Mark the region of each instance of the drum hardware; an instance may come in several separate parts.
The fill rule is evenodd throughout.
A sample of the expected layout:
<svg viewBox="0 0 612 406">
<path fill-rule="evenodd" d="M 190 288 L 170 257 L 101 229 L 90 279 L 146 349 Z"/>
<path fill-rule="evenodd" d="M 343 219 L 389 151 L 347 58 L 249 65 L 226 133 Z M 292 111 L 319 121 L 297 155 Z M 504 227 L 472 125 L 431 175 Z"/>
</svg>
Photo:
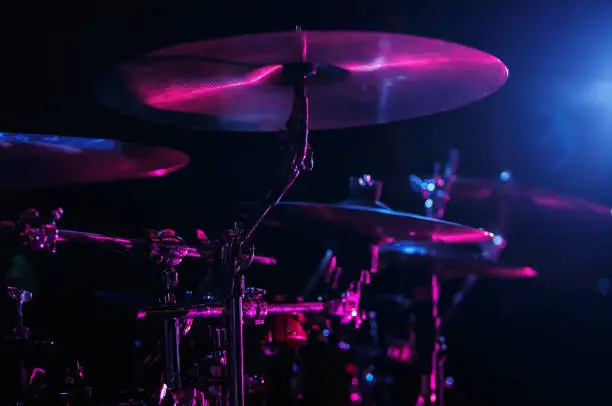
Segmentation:
<svg viewBox="0 0 612 406">
<path fill-rule="evenodd" d="M 158 247 L 157 263 L 160 268 L 161 284 L 163 288 L 159 298 L 160 303 L 167 305 L 176 304 L 176 298 L 175 291 L 178 286 L 179 276 L 176 267 L 180 264 L 187 254 L 181 246 L 182 240 L 173 230 L 150 231 L 151 244 Z M 164 333 L 163 337 L 165 362 L 164 367 L 164 376 L 159 401 L 161 405 L 168 396 L 174 400 L 182 389 L 182 381 L 180 355 L 181 324 L 177 318 L 166 318 L 164 322 Z"/>
<path fill-rule="evenodd" d="M 438 277 L 435 273 L 431 273 L 431 286 L 423 286 L 423 288 L 431 289 L 427 294 L 422 297 L 415 299 L 412 310 L 415 316 L 414 329 L 416 340 L 415 350 L 418 355 L 421 373 L 421 391 L 416 403 L 417 406 L 428 405 L 440 405 L 443 398 L 438 394 L 444 389 L 440 387 L 439 375 L 440 349 L 441 351 L 440 340 L 441 333 L 440 330 L 441 322 L 438 309 L 438 305 L 440 296 L 440 282 Z M 431 338 L 427 333 L 433 333 Z"/>
<path fill-rule="evenodd" d="M 383 184 L 379 181 L 376 181 L 371 175 L 365 174 L 358 177 L 351 177 L 349 180 L 349 197 L 345 202 L 354 202 L 365 205 L 374 205 L 378 204 L 381 196 Z M 332 291 L 338 290 L 339 286 L 339 281 L 343 272 L 343 268 L 337 265 L 337 257 L 332 249 L 327 249 L 321 261 L 318 269 L 312 276 L 307 283 L 302 296 L 308 297 L 320 279 L 322 279 L 325 285 L 330 286 Z M 369 274 L 362 282 L 369 285 L 369 275 L 377 273 L 378 265 L 378 241 L 374 239 L 372 244 L 369 244 Z M 355 251 L 353 246 L 351 250 Z"/>
<path fill-rule="evenodd" d="M 280 303 L 267 303 L 263 297 L 265 291 L 254 288 L 245 288 L 245 298 L 243 302 L 243 320 L 254 325 L 261 325 L 268 315 L 310 313 L 320 313 L 324 312 L 331 316 L 339 318 L 343 324 L 358 323 L 361 316 L 359 309 L 361 293 L 360 283 L 355 283 L 345 292 L 339 298 L 326 301 L 312 302 Z M 166 304 L 143 310 L 138 312 L 138 318 L 155 317 L 186 319 L 206 319 L 221 318 L 227 315 L 227 310 L 224 306 L 215 304 L 204 304 L 188 306 Z"/>
<path fill-rule="evenodd" d="M 612 219 L 611 208 L 585 199 L 560 195 L 543 190 L 520 185 L 509 170 L 504 170 L 491 179 L 486 179 L 457 176 L 452 187 L 453 200 L 459 202 L 485 201 L 495 206 L 500 205 L 506 205 L 508 213 L 526 210 L 533 212 L 537 208 L 558 212 L 566 211 L 571 213 L 575 216 L 589 216 Z M 500 206 L 499 211 L 500 221 L 506 209 Z"/>
<path fill-rule="evenodd" d="M 198 362 L 192 365 L 197 369 L 192 375 L 195 377 L 195 381 L 199 383 L 200 387 L 205 388 L 205 392 L 207 396 L 208 405 L 212 405 L 221 406 L 225 405 L 226 397 L 224 390 L 227 378 L 227 356 L 226 345 L 228 341 L 226 329 L 221 327 L 214 327 L 209 325 L 209 331 L 214 349 Z M 207 372 L 203 374 L 199 371 L 203 369 Z"/>
<path fill-rule="evenodd" d="M 255 229 L 284 196 L 302 171 L 313 170 L 313 153 L 309 143 L 309 114 L 314 109 L 316 128 L 351 126 L 392 121 L 443 110 L 472 101 L 494 91 L 506 80 L 507 70 L 499 60 L 483 53 L 453 44 L 399 35 L 364 33 L 314 33 L 310 38 L 299 27 L 296 33 L 288 34 L 300 44 L 301 58 L 287 57 L 298 48 L 286 45 L 287 33 L 252 36 L 199 43 L 196 47 L 207 44 L 230 54 L 243 55 L 245 63 L 233 65 L 236 70 L 249 68 L 250 87 L 240 86 L 240 81 L 232 80 L 232 86 L 222 86 L 228 77 L 210 78 L 206 70 L 198 69 L 200 80 L 222 83 L 214 89 L 207 89 L 210 97 L 225 96 L 235 88 L 243 92 L 244 98 L 233 106 L 196 101 L 198 111 L 193 116 L 212 115 L 224 129 L 234 129 L 232 122 L 245 120 L 250 131 L 265 131 L 277 126 L 280 109 L 275 104 L 289 93 L 285 85 L 289 84 L 293 91 L 293 107 L 288 121 L 284 126 L 295 145 L 295 152 L 287 185 L 272 200 L 248 230 L 235 223 L 218 245 L 203 241 L 197 248 L 189 247 L 171 230 L 154 231 L 143 244 L 157 261 L 164 290 L 160 297 L 161 306 L 138 315 L 160 314 L 164 317 L 165 369 L 159 400 L 171 403 L 208 403 L 201 392 L 182 385 L 179 353 L 181 332 L 187 332 L 194 318 L 227 317 L 229 350 L 209 354 L 212 364 L 229 367 L 229 403 L 233 406 L 243 406 L 245 387 L 258 386 L 256 377 L 247 378 L 244 373 L 244 348 L 243 325 L 245 321 L 260 325 L 268 314 L 289 314 L 308 311 L 324 312 L 340 318 L 341 323 L 359 325 L 363 317 L 358 311 L 362 285 L 369 284 L 371 275 L 378 271 L 378 245 L 372 245 L 370 265 L 339 299 L 324 302 L 268 304 L 263 300 L 264 291 L 246 287 L 245 270 L 254 259 L 255 250 L 250 241 Z M 490 233 L 455 224 L 431 220 L 393 211 L 378 202 L 370 207 L 355 205 L 350 202 L 321 210 L 323 218 L 331 215 L 334 224 L 356 222 L 356 216 L 365 217 L 364 224 L 355 224 L 371 240 L 389 242 L 399 239 L 421 239 L 447 242 L 486 241 L 493 237 Z M 190 256 L 219 261 L 227 282 L 225 303 L 178 307 L 175 294 L 178 278 L 176 268 L 185 257 Z M 55 251 L 57 241 L 81 239 L 106 243 L 132 249 L 138 241 L 56 229 L 58 217 L 48 224 L 33 226 L 21 232 L 33 249 Z M 187 112 L 178 97 L 174 98 L 175 108 L 160 105 L 159 88 L 171 84 L 155 64 L 153 56 L 149 74 L 141 77 L 150 80 L 151 87 L 134 76 L 127 78 L 136 100 L 146 98 L 148 114 L 157 115 L 155 108 L 181 113 Z M 416 66 L 414 56 L 408 65 L 400 55 L 392 55 L 392 49 L 411 49 L 416 54 L 428 54 L 417 76 L 410 66 Z M 266 66 L 248 61 L 261 56 L 258 50 L 263 44 L 275 60 L 290 61 L 284 65 Z M 388 95 L 386 106 L 381 109 L 379 94 L 364 94 L 364 89 L 389 88 L 388 83 L 395 83 L 394 91 Z M 262 102 L 245 107 L 241 101 L 258 92 L 263 92 Z M 348 91 L 328 91 L 326 85 L 307 89 L 307 81 L 322 85 L 333 83 Z M 351 400 L 358 402 L 358 379 L 355 371 L 351 385 Z M 424 99 L 417 85 L 434 89 L 436 94 Z M 309 110 L 309 90 L 322 101 Z M 343 116 L 329 106 L 352 105 Z M 136 65 L 121 68 L 128 76 L 138 69 Z M 148 171 L 146 176 L 162 176 L 167 170 Z M 412 73 L 417 79 L 407 86 L 404 78 Z M 371 66 L 373 58 L 385 61 L 384 66 Z M 371 177 L 363 177 L 363 186 L 375 184 Z M 378 49 L 377 53 L 358 50 L 356 44 L 361 48 Z M 341 103 L 337 97 L 350 97 L 351 103 Z M 179 78 L 183 88 L 192 81 Z M 380 43 L 388 44 L 386 51 L 381 51 Z M 448 82 L 456 83 L 450 93 Z M 199 56 L 209 57 L 205 49 Z M 451 103 L 447 95 L 456 94 Z M 347 214 L 343 221 L 335 221 L 340 217 Z M 356 61 L 367 61 L 358 67 Z M 224 376 L 220 367 L 218 378 Z M 169 96 L 173 92 L 162 89 Z M 332 116 L 339 116 L 334 124 Z M 432 74 L 437 69 L 444 73 Z M 179 69 L 179 73 L 191 70 Z"/>
<path fill-rule="evenodd" d="M 306 284 L 302 293 L 301 297 L 309 297 L 316 287 L 318 281 L 323 278 L 325 284 L 330 284 L 333 272 L 337 269 L 337 260 L 332 249 L 326 249 L 323 257 L 321 260 L 317 269 L 309 279 Z"/>
<path fill-rule="evenodd" d="M 56 250 L 58 242 L 66 243 L 71 242 L 77 242 L 106 245 L 111 249 L 117 248 L 131 252 L 143 249 L 149 255 L 156 257 L 160 255 L 160 244 L 156 241 L 141 239 L 110 236 L 100 234 L 64 229 L 58 229 L 56 223 L 63 214 L 63 210 L 60 208 L 52 212 L 52 221 L 46 223 L 41 220 L 39 212 L 33 209 L 26 210 L 21 216 L 21 220 L 17 222 L 7 221 L 0 221 L 0 233 L 18 238 L 21 245 L 35 251 L 46 250 L 53 254 Z M 215 254 L 219 249 L 219 244 L 209 241 L 201 241 L 198 246 L 190 246 L 183 243 L 171 245 L 174 250 L 183 250 L 185 257 L 194 258 L 201 258 L 209 262 L 213 262 Z M 277 261 L 275 258 L 255 255 L 251 257 L 245 252 L 243 259 L 248 258 L 253 263 L 261 265 L 275 265 Z M 164 242 L 164 249 L 168 248 L 169 244 Z M 11 235 L 14 231 L 18 232 L 16 236 Z"/>
<path fill-rule="evenodd" d="M 15 303 L 15 313 L 16 319 L 11 334 L 12 339 L 16 340 L 29 339 L 29 329 L 24 325 L 23 306 L 26 303 L 32 300 L 32 293 L 26 290 L 9 286 L 7 289 L 8 298 Z"/>
<path fill-rule="evenodd" d="M 15 229 L 24 248 L 34 251 L 39 251 L 44 250 L 54 255 L 57 249 L 58 233 L 57 223 L 63 214 L 63 210 L 59 208 L 51 211 L 49 221 L 44 221 L 37 210 L 33 209 L 28 209 L 21 214 L 19 220 L 15 225 Z M 2 222 L 8 225 L 8 222 Z"/>
<path fill-rule="evenodd" d="M 497 266 L 492 264 L 498 264 L 499 260 L 507 245 L 504 236 L 507 230 L 508 208 L 508 200 L 503 199 L 500 203 L 500 213 L 497 227 L 492 228 L 496 230 L 494 240 L 481 243 L 482 259 L 486 261 L 491 265 L 489 268 L 491 275 L 502 278 L 506 277 L 510 278 L 517 277 L 535 277 L 538 273 L 530 267 L 524 267 L 512 268 L 501 265 Z M 474 274 L 466 276 L 462 287 L 454 294 L 450 305 L 442 318 L 442 322 L 441 329 L 443 329 L 449 320 L 454 314 L 462 301 L 469 293 L 476 283 L 479 277 L 488 276 L 478 272 L 478 268 L 473 268 Z"/>
<path fill-rule="evenodd" d="M 25 290 L 14 287 L 6 287 L 6 296 L 13 306 L 13 322 L 5 327 L 10 327 L 10 331 L 5 331 L 5 340 L 10 341 L 17 346 L 11 348 L 11 352 L 19 354 L 15 358 L 11 357 L 5 358 L 5 362 L 11 366 L 12 379 L 8 382 L 8 400 L 23 402 L 27 396 L 27 392 L 31 385 L 28 379 L 27 350 L 23 349 L 30 335 L 29 329 L 24 325 L 23 312 L 23 304 L 32 299 L 31 293 Z M 30 373 L 33 377 L 34 370 Z"/>
<path fill-rule="evenodd" d="M 252 308 L 244 312 L 243 300 L 246 294 L 245 277 L 244 271 L 247 267 L 240 264 L 241 255 L 246 246 L 251 252 L 251 257 L 255 255 L 254 248 L 249 242 L 254 232 L 273 207 L 277 205 L 293 185 L 302 171 L 312 171 L 314 164 L 313 151 L 309 143 L 309 110 L 308 81 L 311 77 L 316 76 L 316 67 L 309 60 L 307 33 L 297 26 L 294 36 L 297 49 L 301 50 L 301 61 L 281 66 L 283 74 L 292 86 L 293 90 L 293 103 L 290 115 L 285 126 L 294 147 L 294 157 L 291 163 L 288 182 L 277 194 L 271 193 L 272 197 L 264 210 L 254 223 L 250 229 L 245 232 L 238 224 L 234 224 L 233 228 L 228 231 L 221 252 L 221 266 L 232 277 L 227 308 L 228 317 L 229 349 L 228 354 L 229 364 L 229 401 L 232 406 L 244 406 L 245 402 L 244 395 L 245 386 L 244 381 L 244 346 L 243 315 L 248 315 Z"/>
<path fill-rule="evenodd" d="M 409 179 L 413 190 L 421 194 L 424 200 L 424 205 L 426 212 L 426 216 L 430 218 L 440 219 L 444 217 L 446 205 L 450 199 L 450 195 L 456 176 L 456 172 L 459 162 L 459 151 L 452 149 L 449 154 L 449 159 L 445 167 L 443 174 L 440 174 L 441 166 L 439 162 L 434 162 L 434 169 L 432 178 L 422 179 L 415 175 L 411 175 Z"/>
<path fill-rule="evenodd" d="M 55 342 L 51 340 L 31 340 L 30 335 L 30 330 L 25 326 L 23 316 L 23 304 L 32 300 L 32 294 L 26 290 L 10 287 L 7 290 L 8 295 L 16 304 L 16 322 L 10 340 L 17 346 L 13 349 L 16 362 L 17 373 L 21 378 L 17 388 L 11 388 L 17 391 L 8 396 L 16 396 L 15 400 L 19 402 L 33 402 L 33 404 L 47 404 L 59 401 L 68 405 L 77 402 L 90 403 L 92 396 L 91 388 L 86 384 L 82 365 L 78 360 L 70 365 L 57 365 L 53 362 L 48 363 L 46 358 L 38 359 L 34 356 L 35 349 L 54 350 Z M 31 252 L 46 252 L 50 254 L 55 254 L 58 234 L 57 223 L 63 213 L 62 209 L 51 211 L 47 222 L 36 209 L 29 209 L 22 213 L 17 222 L 0 222 L 0 226 L 4 236 L 17 242 L 21 249 Z"/>
<path fill-rule="evenodd" d="M 330 315 L 339 318 L 342 323 L 359 322 L 358 313 L 360 294 L 359 288 L 354 287 L 343 294 L 340 298 L 323 302 L 272 303 L 266 303 L 263 297 L 265 292 L 261 289 L 251 288 L 245 289 L 245 298 L 243 304 L 243 322 L 255 325 L 261 325 L 267 315 L 284 315 L 317 312 L 325 312 Z M 164 318 L 214 318 L 221 319 L 226 315 L 228 310 L 225 306 L 216 304 L 208 304 L 184 307 L 164 305 L 138 313 L 140 318 L 145 317 L 160 316 Z M 223 351 L 209 355 L 209 361 L 214 363 L 217 359 L 220 366 L 225 366 L 227 361 L 227 353 Z M 261 380 L 256 377 L 245 375 L 246 383 L 246 389 L 255 390 L 261 385 Z M 209 375 L 216 376 L 223 372 L 218 367 Z M 213 392 L 218 394 L 220 390 L 218 386 Z"/>
<path fill-rule="evenodd" d="M 516 189 L 510 171 L 502 171 L 499 177 L 500 183 L 500 193 L 495 196 L 498 200 L 498 208 L 497 225 L 493 228 L 495 236 L 492 240 L 481 243 L 482 258 L 496 264 L 508 244 L 503 237 L 507 231 L 507 223 L 510 209 L 509 204 L 516 200 L 511 197 Z M 425 205 L 427 210 L 433 210 L 434 200 L 429 201 L 430 195 L 440 195 L 438 185 L 443 185 L 446 189 L 441 193 L 445 196 L 443 201 L 447 202 L 454 184 L 456 177 L 454 173 L 457 167 L 458 151 L 451 151 L 451 166 L 447 165 L 446 170 L 454 168 L 452 176 L 445 177 L 452 179 L 451 183 L 436 180 L 439 164 L 435 165 L 433 180 L 431 179 L 422 180 L 415 175 L 410 175 L 410 181 L 414 189 L 420 190 L 422 195 L 426 200 Z M 443 325 L 452 316 L 463 299 L 471 290 L 477 279 L 475 275 L 466 275 L 463 287 L 453 295 L 453 300 L 443 319 Z M 459 188 L 460 197 L 465 197 L 465 186 L 476 182 L 467 180 L 460 178 L 456 188 Z M 496 277 L 511 276 L 499 268 Z M 493 194 L 485 190 L 483 195 L 492 196 Z M 477 196 L 481 195 L 483 191 L 473 193 Z M 523 276 L 536 276 L 527 273 Z"/>
<path fill-rule="evenodd" d="M 441 327 L 442 323 L 439 312 L 440 288 L 440 273 L 443 269 L 441 262 L 436 259 L 433 264 L 430 280 L 426 284 L 428 292 L 423 296 L 415 289 L 415 299 L 412 312 L 415 317 L 414 328 L 416 343 L 415 348 L 418 355 L 421 373 L 420 393 L 416 403 L 417 406 L 432 405 L 444 406 L 443 383 L 445 378 L 441 375 L 445 358 L 441 353 Z M 443 174 L 440 174 L 441 164 L 435 161 L 434 166 L 433 178 L 423 181 L 414 175 L 409 178 L 414 190 L 417 189 L 425 200 L 425 208 L 428 217 L 439 219 L 444 217 L 446 206 L 451 197 L 452 187 L 456 177 L 456 173 L 459 162 L 459 151 L 452 149 L 450 153 Z"/>
</svg>

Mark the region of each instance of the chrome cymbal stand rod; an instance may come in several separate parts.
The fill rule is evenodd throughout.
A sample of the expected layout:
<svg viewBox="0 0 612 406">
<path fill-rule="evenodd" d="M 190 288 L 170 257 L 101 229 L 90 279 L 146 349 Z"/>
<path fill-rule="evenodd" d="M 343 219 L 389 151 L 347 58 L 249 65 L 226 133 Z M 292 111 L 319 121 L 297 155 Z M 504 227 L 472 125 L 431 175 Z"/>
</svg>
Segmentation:
<svg viewBox="0 0 612 406">
<path fill-rule="evenodd" d="M 244 406 L 245 379 L 244 371 L 243 301 L 245 294 L 245 278 L 244 271 L 246 267 L 241 259 L 245 250 L 251 251 L 251 258 L 254 253 L 254 248 L 248 244 L 254 232 L 273 207 L 281 200 L 293 185 L 302 171 L 311 171 L 314 165 L 312 151 L 309 142 L 309 103 L 307 83 L 308 78 L 316 74 L 316 67 L 308 61 L 308 45 L 306 33 L 300 27 L 296 27 L 296 43 L 301 51 L 301 60 L 297 63 L 283 65 L 283 75 L 293 83 L 294 94 L 292 111 L 286 126 L 288 133 L 294 144 L 294 156 L 288 181 L 283 189 L 272 198 L 249 230 L 245 232 L 236 224 L 228 233 L 228 237 L 222 248 L 222 267 L 231 275 L 231 288 L 227 303 L 228 311 L 229 343 L 228 360 L 230 381 L 229 386 L 229 406 Z"/>
<path fill-rule="evenodd" d="M 444 406 L 443 383 L 445 379 L 442 375 L 444 358 L 441 356 L 444 340 L 441 336 L 441 321 L 438 308 L 440 296 L 440 281 L 435 271 L 430 276 L 429 286 L 424 286 L 420 289 L 416 288 L 415 292 L 420 291 L 414 298 L 415 314 L 416 350 L 421 360 L 421 385 L 420 394 L 417 400 L 416 406 Z"/>
<path fill-rule="evenodd" d="M 178 285 L 179 277 L 176 268 L 188 253 L 181 244 L 183 240 L 172 230 L 152 230 L 149 236 L 153 246 L 158 247 L 157 264 L 160 268 L 163 290 L 160 295 L 159 302 L 164 305 L 177 304 L 175 291 Z M 165 360 L 163 382 L 159 394 L 159 404 L 166 403 L 175 405 L 181 403 L 180 394 L 182 387 L 182 381 L 180 355 L 181 325 L 178 318 L 165 318 L 164 323 L 163 348 Z"/>
<path fill-rule="evenodd" d="M 499 178 L 502 183 L 501 194 L 494 196 L 499 205 L 495 223 L 486 228 L 493 231 L 495 235 L 492 241 L 484 242 L 480 244 L 482 258 L 488 261 L 497 262 L 507 246 L 506 236 L 508 229 L 511 204 L 514 202 L 512 175 L 509 171 L 501 171 Z M 476 275 L 466 278 L 463 285 L 458 292 L 453 295 L 453 299 L 442 320 L 442 329 L 452 317 L 455 312 L 462 301 L 472 289 L 477 281 Z"/>
<path fill-rule="evenodd" d="M 306 32 L 302 31 L 301 27 L 296 27 L 296 38 L 301 49 L 301 62 L 283 65 L 283 76 L 293 84 L 294 95 L 292 108 L 290 116 L 286 124 L 287 132 L 292 141 L 294 154 L 293 160 L 290 166 L 290 173 L 286 185 L 277 193 L 273 195 L 261 214 L 248 232 L 244 234 L 244 240 L 250 240 L 254 232 L 273 207 L 277 205 L 290 189 L 303 171 L 310 172 L 314 168 L 313 152 L 309 142 L 309 111 L 308 78 L 316 75 L 316 66 L 308 60 L 308 45 Z"/>
<path fill-rule="evenodd" d="M 417 402 L 417 406 L 429 405 L 444 406 L 444 363 L 446 358 L 442 353 L 442 347 L 447 348 L 441 333 L 442 325 L 438 307 L 440 295 L 440 281 L 438 276 L 441 264 L 436 260 L 428 288 L 429 294 L 420 299 L 427 301 L 431 312 L 428 316 L 424 311 L 416 317 L 430 319 L 426 322 L 417 320 L 417 323 L 421 325 L 421 329 L 433 330 L 433 343 L 425 343 L 421 348 L 425 349 L 433 344 L 433 348 L 427 350 L 431 355 L 431 359 L 423 363 L 421 378 L 421 390 Z M 420 193 L 425 200 L 424 204 L 427 216 L 436 219 L 440 219 L 444 216 L 447 204 L 450 199 L 452 187 L 456 177 L 456 173 L 459 162 L 459 151 L 454 149 L 450 151 L 448 160 L 443 173 L 440 173 L 442 165 L 436 161 L 434 168 L 433 178 L 423 180 L 413 175 L 409 179 L 414 190 Z M 423 341 L 417 338 L 417 344 Z M 425 336 L 431 335 L 424 332 Z"/>
</svg>

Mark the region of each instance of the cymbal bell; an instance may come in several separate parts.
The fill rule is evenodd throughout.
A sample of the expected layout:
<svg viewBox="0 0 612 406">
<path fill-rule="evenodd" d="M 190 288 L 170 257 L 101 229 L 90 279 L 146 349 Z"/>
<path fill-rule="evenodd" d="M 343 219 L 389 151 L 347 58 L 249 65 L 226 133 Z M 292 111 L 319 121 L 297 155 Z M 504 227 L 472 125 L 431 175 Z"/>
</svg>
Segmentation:
<svg viewBox="0 0 612 406">
<path fill-rule="evenodd" d="M 287 67 L 303 61 L 303 50 L 307 61 L 316 67 L 317 73 L 308 79 L 310 130 L 320 130 L 373 125 L 408 119 L 453 109 L 486 97 L 504 84 L 508 76 L 508 69 L 500 60 L 484 52 L 464 46 L 439 40 L 400 34 L 348 31 L 308 31 L 303 40 L 294 31 L 240 36 L 189 43 L 162 49 L 119 64 L 103 77 L 98 87 L 98 97 L 103 104 L 124 114 L 146 120 L 193 128 L 224 131 L 271 132 L 284 130 L 292 108 L 293 90 L 287 77 Z"/>
<path fill-rule="evenodd" d="M 146 146 L 105 139 L 86 138 L 51 135 L 0 133 L 0 188 L 41 187 L 88 183 L 100 183 L 151 178 L 163 176 L 185 167 L 189 162 L 189 157 L 184 153 L 167 148 Z"/>
</svg>

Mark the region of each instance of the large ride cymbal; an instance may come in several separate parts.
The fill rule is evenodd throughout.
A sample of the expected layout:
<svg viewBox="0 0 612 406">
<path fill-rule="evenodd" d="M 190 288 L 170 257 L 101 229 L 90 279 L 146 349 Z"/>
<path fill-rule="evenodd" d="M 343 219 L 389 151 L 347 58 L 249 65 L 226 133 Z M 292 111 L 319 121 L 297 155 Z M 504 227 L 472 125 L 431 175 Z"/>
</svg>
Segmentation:
<svg viewBox="0 0 612 406">
<path fill-rule="evenodd" d="M 270 132 L 283 130 L 292 109 L 293 88 L 287 77 L 288 67 L 302 61 L 302 41 L 295 32 L 280 32 L 201 41 L 165 48 L 120 64 L 104 77 L 99 86 L 99 98 L 106 106 L 137 118 L 187 127 L 227 131 Z M 499 59 L 481 51 L 453 43 L 408 35 L 370 32 L 311 31 L 305 33 L 306 59 L 317 67 L 317 75 L 308 79 L 310 129 L 317 130 L 363 126 L 408 119 L 453 109 L 483 98 L 497 90 L 507 80 L 508 70 Z"/>
<path fill-rule="evenodd" d="M 337 230 L 350 233 L 373 240 L 377 243 L 389 243 L 400 240 L 435 242 L 451 244 L 470 244 L 491 241 L 495 236 L 491 233 L 481 229 L 477 229 L 455 223 L 425 217 L 414 214 L 395 211 L 380 203 L 366 206 L 348 202 L 333 204 L 325 204 L 305 202 L 281 202 L 268 214 L 269 218 L 264 221 L 267 225 L 284 227 L 295 226 L 313 226 L 313 221 Z"/>
<path fill-rule="evenodd" d="M 185 167 L 189 162 L 189 157 L 184 153 L 166 148 L 124 143 L 116 140 L 45 135 L 0 133 L 0 187 L 35 187 L 54 186 L 83 183 L 99 183 L 160 177 Z"/>
</svg>

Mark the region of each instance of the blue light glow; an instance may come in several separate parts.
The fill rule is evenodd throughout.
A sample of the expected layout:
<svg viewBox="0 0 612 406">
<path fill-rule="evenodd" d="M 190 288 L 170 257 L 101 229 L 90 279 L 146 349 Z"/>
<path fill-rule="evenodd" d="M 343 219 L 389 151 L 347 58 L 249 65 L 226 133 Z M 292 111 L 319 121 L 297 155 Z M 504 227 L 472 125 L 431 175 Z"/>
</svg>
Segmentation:
<svg viewBox="0 0 612 406">
<path fill-rule="evenodd" d="M 502 171 L 499 176 L 500 180 L 503 182 L 508 182 L 511 178 L 512 177 L 510 172 L 508 171 Z"/>
<path fill-rule="evenodd" d="M 121 142 L 119 141 L 104 139 L 73 137 L 52 135 L 31 134 L 27 134 L 0 132 L 0 142 L 15 142 L 20 143 L 47 144 L 62 147 L 84 150 L 90 150 L 111 151 L 115 150 L 120 146 Z"/>
</svg>

